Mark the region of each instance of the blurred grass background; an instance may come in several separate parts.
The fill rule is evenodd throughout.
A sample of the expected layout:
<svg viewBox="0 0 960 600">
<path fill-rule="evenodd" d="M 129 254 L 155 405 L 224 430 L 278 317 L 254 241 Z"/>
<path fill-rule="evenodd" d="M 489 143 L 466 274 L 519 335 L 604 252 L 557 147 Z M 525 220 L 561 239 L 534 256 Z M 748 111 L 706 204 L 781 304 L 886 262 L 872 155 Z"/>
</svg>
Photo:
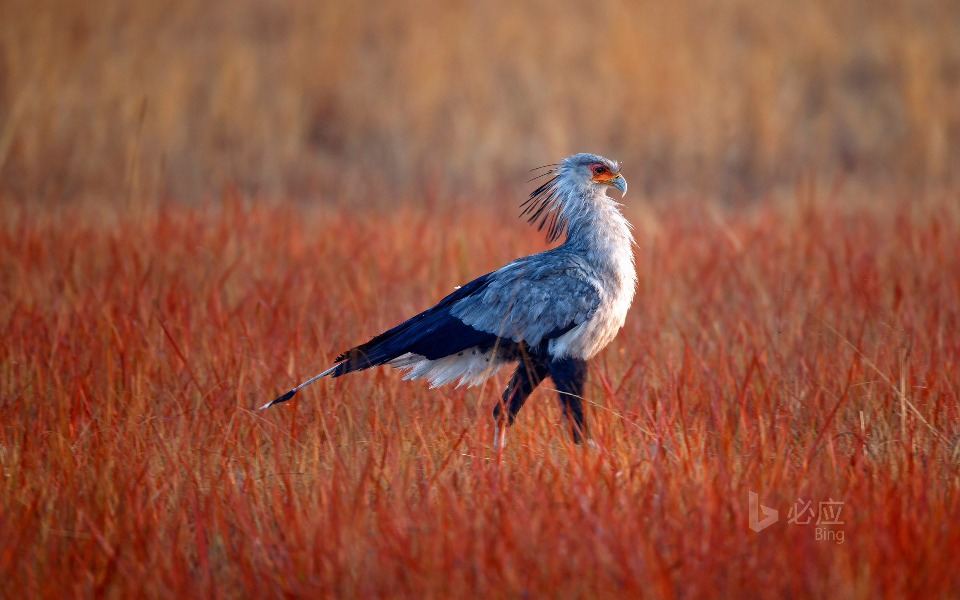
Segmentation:
<svg viewBox="0 0 960 600">
<path fill-rule="evenodd" d="M 400 189 L 415 193 L 440 185 L 452 192 L 467 184 L 479 190 L 523 183 L 525 170 L 577 151 L 593 151 L 624 160 L 632 187 L 648 193 L 700 192 L 726 199 L 753 199 L 811 172 L 875 187 L 894 183 L 922 189 L 952 183 L 960 164 L 960 3 L 951 0 L 770 2 L 765 0 L 605 2 L 541 1 L 510 3 L 422 0 L 388 3 L 366 0 L 313 2 L 161 0 L 151 2 L 6 0 L 0 4 L 0 193 L 22 200 L 203 198 L 230 183 L 253 195 L 363 199 Z"/>
</svg>

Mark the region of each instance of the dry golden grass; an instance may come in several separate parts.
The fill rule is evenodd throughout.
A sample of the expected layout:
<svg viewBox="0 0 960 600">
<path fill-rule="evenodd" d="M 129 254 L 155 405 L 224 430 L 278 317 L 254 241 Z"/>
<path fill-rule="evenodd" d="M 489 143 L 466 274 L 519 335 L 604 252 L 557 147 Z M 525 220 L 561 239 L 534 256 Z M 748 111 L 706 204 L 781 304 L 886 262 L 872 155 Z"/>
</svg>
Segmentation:
<svg viewBox="0 0 960 600">
<path fill-rule="evenodd" d="M 543 1 L 496 4 L 439 0 L 292 2 L 161 0 L 156 2 L 7 0 L 0 5 L 0 187 L 22 199 L 72 198 L 78 195 L 196 198 L 231 180 L 254 193 L 339 194 L 344 182 L 374 176 L 392 187 L 421 189 L 424 179 L 438 175 L 451 184 L 471 183 L 486 188 L 518 180 L 523 170 L 580 151 L 593 151 L 623 159 L 646 190 L 687 188 L 728 198 L 753 197 L 808 171 L 923 184 L 956 181 L 960 151 L 960 7 L 952 0 L 770 2 L 766 0 L 609 2 Z"/>
<path fill-rule="evenodd" d="M 429 389 L 385 369 L 317 383 L 288 404 L 262 413 L 250 409 L 328 365 L 334 354 L 431 304 L 456 285 L 537 247 L 533 234 L 503 210 L 491 208 L 383 213 L 272 205 L 233 197 L 193 209 L 174 204 L 133 213 L 77 204 L 57 211 L 6 204 L 0 240 L 0 467 L 0 578 L 11 597 L 289 597 L 294 596 L 533 597 L 954 597 L 960 590 L 954 555 L 960 539 L 960 413 L 960 215 L 951 197 L 923 205 L 894 201 L 853 209 L 801 189 L 791 203 L 730 213 L 692 199 L 627 209 L 638 230 L 639 295 L 622 334 L 591 366 L 589 417 L 600 451 L 573 447 L 562 429 L 552 392 L 536 391 L 513 429 L 502 465 L 492 460 L 490 416 L 504 377 L 481 389 Z M 816 540 L 816 526 L 786 522 L 796 499 L 843 502 L 842 525 L 820 528 L 843 534 L 843 542 Z M 780 512 L 780 521 L 758 534 L 747 528 L 749 491 Z M 511 199 L 480 195 L 475 204 L 508 207 Z"/>
</svg>

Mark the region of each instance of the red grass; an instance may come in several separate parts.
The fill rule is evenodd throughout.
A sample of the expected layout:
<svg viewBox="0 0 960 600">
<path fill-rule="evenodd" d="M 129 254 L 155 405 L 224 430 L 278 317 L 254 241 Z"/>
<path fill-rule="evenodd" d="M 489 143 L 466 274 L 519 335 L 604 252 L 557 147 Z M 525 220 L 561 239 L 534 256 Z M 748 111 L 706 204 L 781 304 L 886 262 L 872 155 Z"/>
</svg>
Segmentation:
<svg viewBox="0 0 960 600">
<path fill-rule="evenodd" d="M 123 215 L 80 207 L 49 209 L 4 205 L 0 237 L 0 466 L 0 579 L 9 597 L 374 596 L 450 597 L 481 596 L 817 597 L 956 596 L 960 588 L 955 556 L 960 540 L 958 389 L 960 385 L 960 220 L 953 198 L 923 203 L 875 202 L 855 210 L 799 193 L 795 203 L 727 213 L 697 200 L 631 210 L 638 231 L 639 293 L 623 333 L 591 366 L 590 417 L 599 451 L 572 447 L 562 430 L 553 394 L 540 389 L 520 415 L 501 464 L 491 460 L 491 411 L 504 377 L 478 390 L 428 389 L 385 369 L 316 384 L 288 405 L 259 414 L 250 409 L 329 365 L 336 353 L 423 309 L 457 285 L 538 247 L 531 232 L 507 214 L 508 198 L 477 197 L 472 209 L 381 213 L 255 205 L 228 198 L 221 208 L 170 206 Z M 843 502 L 843 544 L 816 539 L 816 526 L 786 523 L 796 499 Z M 780 521 L 758 534 L 747 528 L 748 492 L 780 512 Z"/>
</svg>

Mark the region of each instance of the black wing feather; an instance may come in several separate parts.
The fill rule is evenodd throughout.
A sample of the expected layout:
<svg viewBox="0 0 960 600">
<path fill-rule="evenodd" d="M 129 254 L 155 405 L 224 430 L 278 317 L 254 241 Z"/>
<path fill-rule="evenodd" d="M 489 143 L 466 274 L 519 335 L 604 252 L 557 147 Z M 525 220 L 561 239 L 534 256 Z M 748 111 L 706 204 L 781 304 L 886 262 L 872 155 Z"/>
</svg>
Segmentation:
<svg viewBox="0 0 960 600">
<path fill-rule="evenodd" d="M 352 372 L 382 365 L 406 353 L 418 354 L 432 361 L 478 345 L 491 345 L 497 341 L 497 336 L 473 328 L 451 314 L 450 310 L 455 302 L 481 291 L 489 284 L 491 274 L 487 274 L 463 286 L 443 299 L 438 304 L 364 343 L 341 354 L 336 360 L 341 363 L 331 375 L 337 377 Z"/>
</svg>

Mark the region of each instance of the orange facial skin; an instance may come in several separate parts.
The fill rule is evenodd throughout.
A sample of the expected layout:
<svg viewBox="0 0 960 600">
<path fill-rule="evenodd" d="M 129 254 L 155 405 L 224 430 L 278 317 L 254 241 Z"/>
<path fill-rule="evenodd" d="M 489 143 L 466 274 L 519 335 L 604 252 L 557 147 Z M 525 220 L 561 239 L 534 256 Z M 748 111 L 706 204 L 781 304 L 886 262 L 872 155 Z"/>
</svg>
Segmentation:
<svg viewBox="0 0 960 600">
<path fill-rule="evenodd" d="M 610 184 L 611 180 L 617 177 L 619 175 L 612 172 L 604 165 L 600 163 L 594 163 L 589 166 L 590 170 L 593 175 L 592 180 L 599 183 Z M 602 172 L 598 173 L 598 169 L 602 169 Z"/>
</svg>

